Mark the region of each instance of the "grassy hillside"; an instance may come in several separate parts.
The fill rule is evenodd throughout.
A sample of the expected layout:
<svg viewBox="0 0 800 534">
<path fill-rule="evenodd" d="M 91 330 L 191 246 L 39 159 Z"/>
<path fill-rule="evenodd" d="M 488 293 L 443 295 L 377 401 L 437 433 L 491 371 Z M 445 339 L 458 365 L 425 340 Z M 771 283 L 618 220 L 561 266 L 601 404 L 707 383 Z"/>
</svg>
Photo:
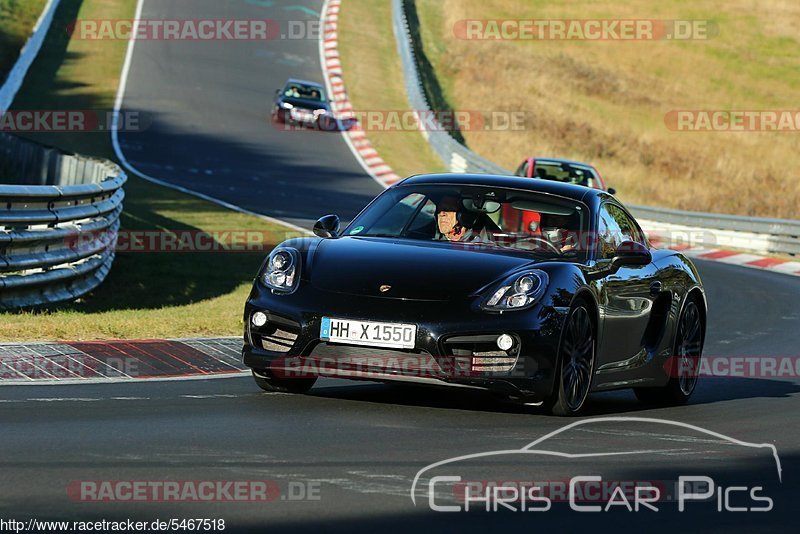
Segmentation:
<svg viewBox="0 0 800 534">
<path fill-rule="evenodd" d="M 0 0 L 0 86 L 4 80 L 8 72 L 12 68 L 18 57 L 20 50 L 30 36 L 33 28 L 41 13 L 47 0 Z"/>
<path fill-rule="evenodd" d="M 714 0 L 646 2 L 598 2 L 586 0 L 558 3 L 530 0 L 417 0 L 425 52 L 435 69 L 446 100 L 455 109 L 488 110 L 525 110 L 531 113 L 533 127 L 517 132 L 463 132 L 469 147 L 511 169 L 527 155 L 561 156 L 595 163 L 625 201 L 695 210 L 794 218 L 800 205 L 800 132 L 689 132 L 669 130 L 664 116 L 672 110 L 798 110 L 797 95 L 800 88 L 800 50 L 796 28 L 800 27 L 800 4 L 784 0 L 765 0 L 754 5 L 750 0 L 731 0 L 723 5 Z M 711 21 L 720 32 L 707 40 L 667 41 L 501 41 L 456 39 L 453 29 L 459 19 L 703 19 Z"/>
</svg>

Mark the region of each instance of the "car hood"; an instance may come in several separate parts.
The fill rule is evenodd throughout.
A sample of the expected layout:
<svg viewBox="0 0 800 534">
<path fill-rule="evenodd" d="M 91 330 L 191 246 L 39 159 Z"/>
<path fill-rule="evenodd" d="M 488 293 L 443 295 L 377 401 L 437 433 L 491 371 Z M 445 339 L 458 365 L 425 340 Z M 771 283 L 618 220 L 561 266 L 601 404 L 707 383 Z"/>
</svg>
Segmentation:
<svg viewBox="0 0 800 534">
<path fill-rule="evenodd" d="M 533 263 L 530 257 L 516 252 L 508 252 L 474 245 L 458 243 L 417 241 L 400 239 L 360 237 L 341 237 L 343 238 L 322 240 L 311 256 L 308 270 L 312 287 L 327 291 L 387 298 L 419 300 L 452 300 L 470 296 L 483 287 L 497 280 L 510 271 Z M 382 293 L 380 288 L 387 285 L 392 288 Z"/>
</svg>

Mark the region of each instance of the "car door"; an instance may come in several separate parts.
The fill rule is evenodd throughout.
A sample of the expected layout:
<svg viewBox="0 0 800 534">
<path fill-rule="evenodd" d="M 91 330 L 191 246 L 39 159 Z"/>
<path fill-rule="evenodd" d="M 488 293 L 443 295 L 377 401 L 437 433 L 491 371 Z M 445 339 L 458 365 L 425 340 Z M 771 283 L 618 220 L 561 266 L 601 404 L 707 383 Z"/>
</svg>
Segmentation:
<svg viewBox="0 0 800 534">
<path fill-rule="evenodd" d="M 624 266 L 602 278 L 599 298 L 602 332 L 599 340 L 597 374 L 636 368 L 647 361 L 647 354 L 645 334 L 649 323 L 655 295 L 658 291 L 656 266 L 652 263 L 642 266 Z M 598 216 L 598 262 L 610 262 L 618 245 L 625 241 L 635 241 L 647 246 L 647 242 L 641 230 L 630 215 L 615 203 L 608 201 L 601 205 Z"/>
</svg>

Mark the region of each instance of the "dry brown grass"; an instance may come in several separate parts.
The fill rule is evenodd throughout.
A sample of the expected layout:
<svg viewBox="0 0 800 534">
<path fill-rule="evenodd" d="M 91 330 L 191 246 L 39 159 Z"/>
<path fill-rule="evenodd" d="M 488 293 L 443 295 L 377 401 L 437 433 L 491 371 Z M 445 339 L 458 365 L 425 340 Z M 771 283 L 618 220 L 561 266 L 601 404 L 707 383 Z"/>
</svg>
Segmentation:
<svg viewBox="0 0 800 534">
<path fill-rule="evenodd" d="M 754 4 L 749 0 L 732 0 L 724 6 L 713 0 L 615 3 L 582 0 L 563 5 L 527 0 L 417 0 L 426 53 L 434 66 L 449 102 L 456 109 L 519 109 L 531 112 L 534 127 L 518 132 L 464 132 L 469 147 L 511 169 L 527 155 L 559 156 L 594 162 L 624 201 L 694 210 L 789 218 L 796 218 L 800 200 L 800 132 L 680 132 L 668 130 L 663 117 L 671 110 L 799 110 L 797 98 L 800 81 L 800 46 L 796 38 L 800 20 L 800 4 L 786 0 L 767 0 Z M 458 20 L 489 18 L 538 19 L 650 18 L 655 19 L 709 19 L 719 26 L 719 35 L 707 40 L 642 42 L 517 41 L 468 41 L 455 38 L 452 27 Z"/>
</svg>

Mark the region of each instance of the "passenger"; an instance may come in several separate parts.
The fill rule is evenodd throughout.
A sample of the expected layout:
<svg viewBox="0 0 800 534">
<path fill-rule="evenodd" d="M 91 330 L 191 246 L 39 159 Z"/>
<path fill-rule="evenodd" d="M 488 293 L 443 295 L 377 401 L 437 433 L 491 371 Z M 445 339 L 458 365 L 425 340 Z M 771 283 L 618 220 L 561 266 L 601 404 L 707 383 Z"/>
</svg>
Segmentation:
<svg viewBox="0 0 800 534">
<path fill-rule="evenodd" d="M 542 235 L 551 243 L 563 254 L 578 250 L 575 241 L 577 237 L 574 232 L 570 230 L 570 222 L 569 217 L 551 214 L 547 218 L 548 227 L 542 226 Z"/>
<path fill-rule="evenodd" d="M 540 226 L 541 220 L 541 215 L 537 212 L 527 211 L 522 212 L 521 230 L 531 235 L 541 235 L 541 230 Z"/>
</svg>

